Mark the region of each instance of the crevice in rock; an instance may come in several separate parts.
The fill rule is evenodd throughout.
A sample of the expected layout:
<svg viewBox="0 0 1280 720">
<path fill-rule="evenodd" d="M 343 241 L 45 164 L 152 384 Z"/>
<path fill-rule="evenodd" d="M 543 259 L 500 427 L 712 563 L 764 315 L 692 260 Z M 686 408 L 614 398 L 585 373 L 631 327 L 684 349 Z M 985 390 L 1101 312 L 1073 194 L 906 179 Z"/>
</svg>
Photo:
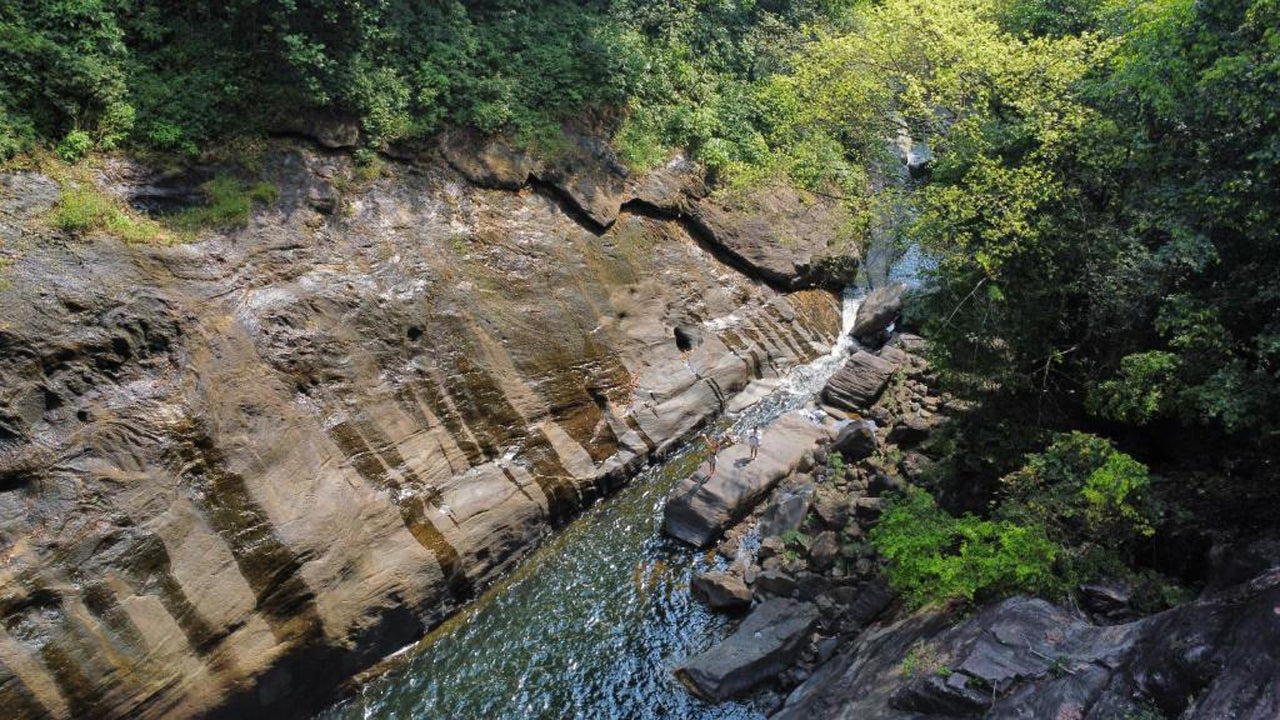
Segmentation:
<svg viewBox="0 0 1280 720">
<path fill-rule="evenodd" d="M 633 197 L 620 205 L 617 216 L 627 214 L 680 224 L 695 240 L 700 248 L 712 255 L 717 261 L 751 280 L 763 283 L 775 291 L 783 293 L 798 289 L 790 284 L 761 270 L 718 240 L 713 232 L 695 217 L 674 209 L 664 207 Z M 602 236 L 614 222 L 602 224 L 593 218 L 572 195 L 556 184 L 530 173 L 522 185 L 499 183 L 488 184 L 476 181 L 445 155 L 445 164 L 469 183 L 478 187 L 516 192 L 526 187 L 555 202 L 562 212 L 581 227 L 596 236 Z"/>
<path fill-rule="evenodd" d="M 638 199 L 632 199 L 622 204 L 619 214 L 628 214 L 662 221 L 679 223 L 698 244 L 700 248 L 712 255 L 717 261 L 750 279 L 759 282 L 780 293 L 786 293 L 794 289 L 764 272 L 723 244 L 715 237 L 714 233 L 695 217 Z"/>
<path fill-rule="evenodd" d="M 602 236 L 607 230 L 609 226 L 601 224 L 591 217 L 571 195 L 556 184 L 541 179 L 536 176 L 531 175 L 527 181 L 525 186 L 542 196 L 555 202 L 563 213 L 584 229 L 596 236 Z"/>
</svg>

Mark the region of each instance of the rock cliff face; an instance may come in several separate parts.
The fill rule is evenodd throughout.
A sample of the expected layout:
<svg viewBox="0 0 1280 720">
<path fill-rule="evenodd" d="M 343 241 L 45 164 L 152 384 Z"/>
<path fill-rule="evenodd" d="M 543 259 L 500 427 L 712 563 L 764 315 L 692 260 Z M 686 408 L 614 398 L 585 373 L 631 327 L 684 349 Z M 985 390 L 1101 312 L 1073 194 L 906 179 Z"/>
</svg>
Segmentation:
<svg viewBox="0 0 1280 720">
<path fill-rule="evenodd" d="M 820 289 L 781 294 L 772 287 L 803 285 L 797 276 L 748 276 L 720 261 L 725 248 L 678 217 L 701 206 L 700 183 L 679 160 L 643 178 L 596 166 L 517 171 L 496 151 L 392 163 L 378 179 L 363 180 L 347 158 L 283 140 L 270 149 L 263 174 L 281 188 L 280 201 L 256 210 L 248 226 L 171 248 L 128 246 L 106 237 L 68 238 L 48 229 L 42 218 L 58 197 L 58 184 L 36 174 L 0 178 L 0 242 L 12 259 L 0 278 L 0 702 L 12 718 L 290 717 L 306 715 L 331 698 L 340 681 L 424 632 L 513 565 L 542 535 L 711 416 L 746 384 L 817 356 L 840 330 L 837 300 Z M 121 162 L 104 168 L 99 184 L 142 204 L 169 180 Z"/>
</svg>

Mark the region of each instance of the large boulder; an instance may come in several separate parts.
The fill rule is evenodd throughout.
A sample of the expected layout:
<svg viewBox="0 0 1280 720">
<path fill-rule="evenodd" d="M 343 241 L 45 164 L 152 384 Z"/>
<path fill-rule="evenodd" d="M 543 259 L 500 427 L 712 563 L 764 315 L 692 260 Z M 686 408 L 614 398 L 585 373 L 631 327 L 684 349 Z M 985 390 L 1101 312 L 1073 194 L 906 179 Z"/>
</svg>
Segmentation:
<svg viewBox="0 0 1280 720">
<path fill-rule="evenodd" d="M 778 495 L 768 506 L 761 517 L 759 527 L 761 536 L 780 536 L 789 531 L 799 529 L 808 513 L 814 491 L 813 482 L 806 482 L 793 489 L 780 488 Z"/>
<path fill-rule="evenodd" d="M 823 401 L 838 408 L 859 411 L 871 406 L 879 396 L 897 368 L 895 364 L 865 351 L 858 351 L 846 361 L 845 365 L 830 378 L 822 392 Z"/>
<path fill-rule="evenodd" d="M 857 461 L 873 455 L 877 448 L 877 442 L 873 423 L 866 421 L 851 421 L 841 428 L 832 446 L 832 450 L 839 452 L 847 461 Z"/>
<path fill-rule="evenodd" d="M 751 591 L 740 576 L 720 571 L 712 571 L 696 575 L 691 582 L 692 591 L 713 609 L 735 609 L 749 606 L 752 598 Z"/>
<path fill-rule="evenodd" d="M 699 547 L 707 545 L 721 534 L 725 528 L 745 515 L 783 478 L 791 474 L 800 464 L 806 452 L 821 438 L 830 438 L 831 432 L 826 426 L 816 423 L 798 410 L 783 416 L 763 431 L 758 457 L 751 461 L 746 443 L 733 445 L 719 454 L 716 472 L 712 475 L 698 473 L 683 480 L 676 487 L 664 510 L 664 531 L 676 538 Z"/>
<path fill-rule="evenodd" d="M 843 212 L 839 203 L 786 186 L 770 186 L 742 196 L 714 196 L 701 202 L 690 217 L 703 230 L 707 238 L 734 260 L 750 268 L 751 272 L 776 285 L 787 287 L 811 286 L 818 281 L 818 266 L 829 246 L 836 242 Z"/>
<path fill-rule="evenodd" d="M 902 296 L 907 287 L 904 283 L 896 283 L 878 288 L 869 293 L 859 306 L 854 325 L 851 332 L 855 338 L 868 338 L 885 330 L 897 319 L 902 309 Z"/>
<path fill-rule="evenodd" d="M 798 654 L 806 637 L 818 619 L 818 611 L 813 605 L 781 598 L 767 600 L 755 609 L 729 638 L 693 659 L 677 671 L 677 676 L 695 693 L 713 702 L 723 701 L 738 695 L 775 676 L 790 665 Z"/>
</svg>

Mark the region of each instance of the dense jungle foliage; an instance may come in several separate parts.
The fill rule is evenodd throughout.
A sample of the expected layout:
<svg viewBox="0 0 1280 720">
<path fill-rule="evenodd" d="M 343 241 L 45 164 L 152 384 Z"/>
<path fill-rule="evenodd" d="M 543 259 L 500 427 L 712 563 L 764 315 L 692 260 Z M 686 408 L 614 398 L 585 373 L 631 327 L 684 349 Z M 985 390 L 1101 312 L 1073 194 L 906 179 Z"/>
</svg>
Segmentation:
<svg viewBox="0 0 1280 720">
<path fill-rule="evenodd" d="M 359 119 L 369 145 L 399 138 L 429 136 L 448 124 L 470 125 L 489 132 L 507 131 L 534 142 L 554 134 L 559 120 L 590 112 L 642 107 L 630 132 L 637 150 L 655 151 L 654 144 L 700 144 L 731 123 L 706 107 L 729 107 L 719 96 L 739 92 L 737 84 L 779 70 L 790 49 L 799 43 L 801 25 L 839 15 L 843 0 L 779 0 L 705 3 L 686 0 L 472 0 L 350 2 L 346 0 L 250 0 L 174 2 L 135 0 L 10 0 L 0 5 L 0 153 L 9 155 L 41 143 L 53 143 L 69 159 L 91 150 L 124 146 L 193 153 L 207 143 L 235 134 L 266 131 L 307 109 L 324 108 Z"/>
<path fill-rule="evenodd" d="M 890 562 L 894 580 L 918 602 L 1022 590 L 1062 593 L 1087 576 L 1139 568 L 1195 577 L 1186 543 L 1275 527 L 1280 422 L 1280 0 L 580 0 L 448 2 L 289 0 L 166 3 L 135 0 L 10 0 L 0 5 L 0 157 L 51 148 L 69 162 L 89 152 L 122 149 L 192 156 L 233 136 L 268 132 L 299 112 L 321 109 L 359 120 L 366 154 L 396 139 L 428 137 L 453 124 L 509 134 L 527 144 L 553 146 L 565 119 L 605 118 L 622 159 L 635 168 L 657 164 L 675 147 L 686 148 L 728 185 L 783 181 L 845 200 L 865 232 L 893 233 L 937 260 L 912 303 L 946 388 L 973 409 L 951 426 L 929 494 L 915 490 L 893 506 L 873 539 Z M 923 176 L 903 182 L 895 139 L 927 143 L 933 158 Z M 125 222 L 86 201 L 86 219 Z"/>
</svg>

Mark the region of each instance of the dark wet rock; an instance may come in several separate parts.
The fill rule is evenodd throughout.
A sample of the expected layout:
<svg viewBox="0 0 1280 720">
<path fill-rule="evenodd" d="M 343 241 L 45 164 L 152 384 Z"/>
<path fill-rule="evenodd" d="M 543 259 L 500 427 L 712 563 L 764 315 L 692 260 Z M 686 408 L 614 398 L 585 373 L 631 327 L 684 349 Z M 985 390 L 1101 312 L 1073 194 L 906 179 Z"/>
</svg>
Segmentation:
<svg viewBox="0 0 1280 720">
<path fill-rule="evenodd" d="M 831 658 L 835 654 L 839 647 L 839 638 L 835 637 L 828 637 L 819 641 L 817 649 L 817 658 L 819 662 L 825 662 Z"/>
<path fill-rule="evenodd" d="M 1138 615 L 1133 606 L 1134 596 L 1133 587 L 1126 581 L 1115 578 L 1083 584 L 1078 588 L 1081 608 L 1097 618 L 1115 622 L 1135 619 Z"/>
<path fill-rule="evenodd" d="M 798 560 L 795 573 L 798 597 L 804 600 L 813 600 L 829 590 L 835 581 L 827 572 L 814 572 L 807 569 L 807 565 L 804 560 Z"/>
<path fill-rule="evenodd" d="M 1262 720 L 1276 717 L 1280 707 L 1280 622 L 1280 569 L 1269 570 L 1251 581 L 1144 619 L 1118 625 L 1096 625 L 1077 613 L 1040 600 L 1016 597 L 990 606 L 961 622 L 933 611 L 912 616 L 887 627 L 869 629 L 792 693 L 778 718 L 823 720 L 848 717 L 906 720 L 979 717 L 1006 720 L 1034 718 L 1104 720 L 1134 716 L 1146 708 L 1188 720 Z"/>
<path fill-rule="evenodd" d="M 1210 549 L 1208 563 L 1211 569 L 1206 590 L 1213 591 L 1225 589 L 1245 582 L 1264 573 L 1269 569 L 1280 564 L 1280 536 L 1266 535 L 1246 542 L 1223 542 L 1216 544 Z"/>
<path fill-rule="evenodd" d="M 855 587 L 847 602 L 845 616 L 849 623 L 861 627 L 873 622 L 893 603 L 897 596 L 884 578 L 876 577 Z"/>
<path fill-rule="evenodd" d="M 883 390 L 896 369 L 892 363 L 865 351 L 857 351 L 832 377 L 823 389 L 823 401 L 831 405 L 851 410 L 861 410 L 873 404 Z"/>
<path fill-rule="evenodd" d="M 797 584 L 795 578 L 788 573 L 776 569 L 762 571 L 756 578 L 755 589 L 759 592 L 776 596 L 789 597 L 797 590 Z"/>
<path fill-rule="evenodd" d="M 736 609 L 749 606 L 752 598 L 751 592 L 742 578 L 736 575 L 724 572 L 707 572 L 695 576 L 691 583 L 691 590 L 713 609 Z"/>
<path fill-rule="evenodd" d="M 694 692 L 711 701 L 722 701 L 739 695 L 774 677 L 790 666 L 800 651 L 807 636 L 818 619 L 818 612 L 814 605 L 778 598 L 765 601 L 752 612 L 729 638 L 693 659 L 677 671 L 677 676 Z"/>
<path fill-rule="evenodd" d="M 828 530 L 820 533 L 813 540 L 810 545 L 809 552 L 810 567 L 815 571 L 822 572 L 831 568 L 839 554 L 840 549 L 838 537 L 835 531 Z"/>
<path fill-rule="evenodd" d="M 763 431 L 758 456 L 754 461 L 749 459 L 749 451 L 745 443 L 736 444 L 720 453 L 715 474 L 709 477 L 701 471 L 677 484 L 665 508 L 663 529 L 670 535 L 696 546 L 705 546 L 720 535 L 726 527 L 746 514 L 782 479 L 796 470 L 804 454 L 821 438 L 830 438 L 830 431 L 797 411 L 784 415 Z"/>
<path fill-rule="evenodd" d="M 885 330 L 895 321 L 902 309 L 902 296 L 906 288 L 906 284 L 896 283 L 876 289 L 869 293 L 859 306 L 857 316 L 851 334 L 858 339 L 871 337 Z"/>
<path fill-rule="evenodd" d="M 785 695 L 778 691 L 770 688 L 760 692 L 753 700 L 752 704 L 767 716 L 777 712 L 783 705 L 785 701 Z"/>
<path fill-rule="evenodd" d="M 877 443 L 874 426 L 868 421 L 853 420 L 841 428 L 831 448 L 840 453 L 846 461 L 853 462 L 864 459 L 874 454 L 877 448 Z"/>
</svg>

